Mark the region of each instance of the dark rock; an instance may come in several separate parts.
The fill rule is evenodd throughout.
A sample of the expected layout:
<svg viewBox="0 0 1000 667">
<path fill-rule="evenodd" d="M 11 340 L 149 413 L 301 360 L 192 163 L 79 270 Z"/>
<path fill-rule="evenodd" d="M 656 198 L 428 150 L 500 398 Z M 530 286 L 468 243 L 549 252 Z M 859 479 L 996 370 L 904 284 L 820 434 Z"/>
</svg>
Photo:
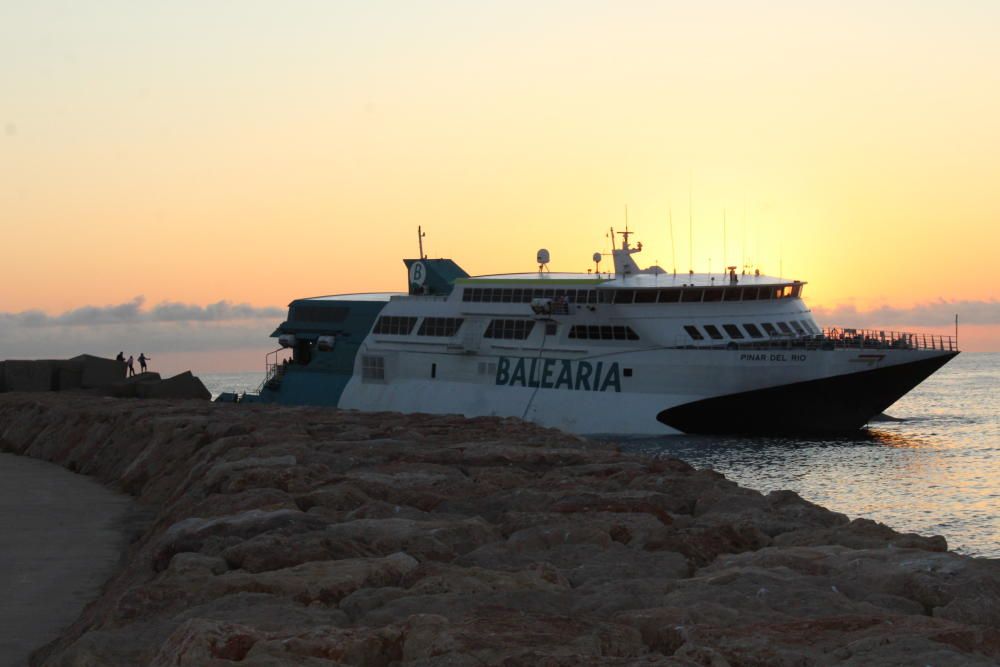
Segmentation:
<svg viewBox="0 0 1000 667">
<path fill-rule="evenodd" d="M 515 420 L 359 413 L 326 409 L 226 405 L 182 400 L 118 401 L 69 393 L 0 396 L 0 447 L 69 466 L 136 495 L 156 515 L 132 543 L 120 570 L 62 638 L 34 655 L 34 665 L 184 665 L 467 665 L 795 665 L 998 664 L 1000 657 L 1000 563 L 948 553 L 942 538 L 903 534 L 869 520 L 850 520 L 785 491 L 763 495 L 675 460 L 650 460 Z M 146 397 L 160 382 L 151 375 L 117 383 Z"/>
</svg>

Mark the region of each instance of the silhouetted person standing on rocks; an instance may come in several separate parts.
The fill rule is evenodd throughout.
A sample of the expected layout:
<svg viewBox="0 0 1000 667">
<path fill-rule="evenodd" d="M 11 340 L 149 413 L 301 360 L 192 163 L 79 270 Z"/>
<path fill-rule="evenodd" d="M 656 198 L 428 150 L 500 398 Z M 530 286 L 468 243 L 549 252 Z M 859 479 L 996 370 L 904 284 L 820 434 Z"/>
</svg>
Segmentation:
<svg viewBox="0 0 1000 667">
<path fill-rule="evenodd" d="M 115 360 L 124 363 L 125 360 L 123 352 L 121 350 L 115 358 Z"/>
<path fill-rule="evenodd" d="M 147 373 L 147 362 L 150 358 L 145 356 L 144 353 L 141 352 L 138 359 L 140 366 L 140 373 Z"/>
<path fill-rule="evenodd" d="M 128 370 L 128 376 L 135 376 L 134 365 L 134 360 L 131 354 L 126 362 Z"/>
</svg>

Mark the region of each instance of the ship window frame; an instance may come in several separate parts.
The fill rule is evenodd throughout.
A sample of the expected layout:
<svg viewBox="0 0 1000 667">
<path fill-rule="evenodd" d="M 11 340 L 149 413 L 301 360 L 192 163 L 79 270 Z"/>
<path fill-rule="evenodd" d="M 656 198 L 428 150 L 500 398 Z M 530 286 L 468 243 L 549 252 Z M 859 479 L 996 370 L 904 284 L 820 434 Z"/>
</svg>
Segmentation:
<svg viewBox="0 0 1000 667">
<path fill-rule="evenodd" d="M 767 322 L 763 322 L 759 324 L 768 337 L 777 337 L 779 334 L 776 328 L 773 323 Z"/>
<path fill-rule="evenodd" d="M 754 339 L 761 339 L 765 338 L 765 335 L 757 325 L 753 323 L 743 323 L 742 326 L 749 336 Z"/>
<path fill-rule="evenodd" d="M 731 324 L 723 324 L 722 328 L 731 339 L 744 339 L 745 337 L 736 324 L 729 323 Z"/>
<path fill-rule="evenodd" d="M 568 337 L 569 339 L 580 340 L 585 340 L 618 341 L 623 340 L 636 341 L 640 339 L 638 335 L 630 326 L 624 325 L 571 325 Z"/>
<path fill-rule="evenodd" d="M 385 381 L 385 357 L 381 355 L 377 355 L 363 354 L 361 360 L 361 376 L 363 381 Z"/>
<path fill-rule="evenodd" d="M 617 305 L 633 304 L 634 300 L 636 289 L 616 289 L 614 292 L 613 303 Z"/>
<path fill-rule="evenodd" d="M 703 288 L 690 288 L 681 290 L 681 297 L 680 302 L 685 303 L 699 303 L 702 301 L 704 290 Z"/>
<path fill-rule="evenodd" d="M 758 287 L 744 287 L 741 301 L 754 301 L 758 300 Z"/>
<path fill-rule="evenodd" d="M 743 287 L 725 287 L 722 300 L 725 302 L 738 302 L 742 300 Z"/>
<path fill-rule="evenodd" d="M 807 334 L 806 330 L 802 327 L 801 323 L 795 320 L 790 320 L 789 324 L 795 332 L 797 334 L 801 336 Z"/>
<path fill-rule="evenodd" d="M 792 329 L 787 322 L 781 321 L 777 321 L 776 324 L 781 333 L 787 335 L 791 335 L 794 333 Z"/>
<path fill-rule="evenodd" d="M 464 321 L 465 318 L 440 317 L 424 317 L 417 331 L 417 336 L 436 337 L 451 337 L 456 336 Z"/>
<path fill-rule="evenodd" d="M 724 336 L 717 326 L 713 324 L 705 324 L 701 326 L 708 335 L 710 339 L 715 340 L 723 340 Z"/>
<path fill-rule="evenodd" d="M 702 302 L 709 303 L 722 302 L 724 288 L 718 287 L 708 287 L 710 288 L 705 288 L 703 296 Z"/>
<path fill-rule="evenodd" d="M 389 315 L 378 316 L 372 331 L 373 335 L 392 335 L 405 336 L 411 334 L 418 318 L 413 316 Z"/>
<path fill-rule="evenodd" d="M 526 319 L 513 319 L 500 318 L 491 320 L 483 335 L 484 338 L 496 340 L 525 340 L 530 336 L 534 328 L 535 321 Z"/>
<path fill-rule="evenodd" d="M 658 303 L 677 303 L 680 299 L 681 290 L 677 289 L 658 289 Z"/>
<path fill-rule="evenodd" d="M 658 290 L 654 289 L 639 289 L 635 291 L 634 304 L 644 304 L 657 303 Z"/>
<path fill-rule="evenodd" d="M 700 332 L 696 326 L 692 325 L 684 325 L 683 327 L 684 329 L 692 340 L 704 340 L 704 335 Z"/>
<path fill-rule="evenodd" d="M 798 283 L 792 286 L 792 292 L 791 294 L 792 298 L 801 298 L 802 290 L 804 284 Z"/>
</svg>

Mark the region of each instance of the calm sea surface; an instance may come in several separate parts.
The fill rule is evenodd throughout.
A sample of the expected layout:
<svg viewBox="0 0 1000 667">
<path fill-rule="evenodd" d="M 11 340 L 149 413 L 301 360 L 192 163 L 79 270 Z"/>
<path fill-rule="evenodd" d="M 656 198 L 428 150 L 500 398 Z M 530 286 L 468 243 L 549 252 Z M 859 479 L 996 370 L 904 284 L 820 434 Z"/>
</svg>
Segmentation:
<svg viewBox="0 0 1000 667">
<path fill-rule="evenodd" d="M 625 449 L 650 455 L 680 458 L 699 468 L 711 467 L 742 485 L 764 492 L 791 488 L 806 499 L 849 516 L 875 519 L 901 531 L 945 535 L 951 548 L 970 555 L 1000 558 L 1000 399 L 1000 353 L 962 353 L 886 412 L 901 421 L 874 423 L 869 430 L 852 437 L 835 439 L 760 438 L 705 436 L 671 436 L 621 442 Z M 254 391 L 264 375 L 260 372 L 200 376 L 214 395 L 222 391 Z"/>
</svg>

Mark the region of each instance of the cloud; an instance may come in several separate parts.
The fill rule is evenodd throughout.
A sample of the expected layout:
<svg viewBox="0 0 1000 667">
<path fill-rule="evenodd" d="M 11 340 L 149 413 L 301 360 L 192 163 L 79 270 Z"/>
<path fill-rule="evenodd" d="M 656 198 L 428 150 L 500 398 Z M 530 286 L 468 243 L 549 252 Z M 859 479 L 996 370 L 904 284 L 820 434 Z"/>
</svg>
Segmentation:
<svg viewBox="0 0 1000 667">
<path fill-rule="evenodd" d="M 855 327 L 897 325 L 910 325 L 929 326 L 950 325 L 954 320 L 954 315 L 958 314 L 960 323 L 968 325 L 1000 325 L 1000 301 L 995 300 L 969 301 L 947 301 L 943 300 L 918 305 L 908 308 L 895 308 L 888 306 L 882 306 L 868 311 L 859 311 L 852 305 L 840 305 L 832 308 L 816 307 L 812 309 L 816 318 L 826 325 Z"/>
<path fill-rule="evenodd" d="M 102 306 L 89 305 L 56 314 L 48 314 L 38 310 L 0 313 L 0 358 L 66 357 L 86 352 L 111 357 L 120 350 L 154 352 L 205 352 L 255 348 L 268 349 L 275 347 L 269 335 L 285 316 L 287 310 L 277 307 L 256 307 L 243 303 L 233 303 L 225 300 L 203 306 L 166 301 L 144 309 L 145 300 L 141 295 L 127 302 Z"/>
<path fill-rule="evenodd" d="M 0 313 L 0 325 L 34 327 L 94 326 L 131 324 L 149 322 L 222 322 L 258 319 L 262 318 L 272 320 L 284 317 L 286 310 L 276 307 L 254 307 L 246 303 L 234 304 L 225 300 L 203 306 L 173 302 L 162 302 L 147 310 L 141 309 L 145 301 L 144 296 L 136 296 L 130 301 L 120 304 L 101 306 L 85 306 L 56 315 L 49 315 L 39 310 L 32 310 L 15 313 Z"/>
</svg>

